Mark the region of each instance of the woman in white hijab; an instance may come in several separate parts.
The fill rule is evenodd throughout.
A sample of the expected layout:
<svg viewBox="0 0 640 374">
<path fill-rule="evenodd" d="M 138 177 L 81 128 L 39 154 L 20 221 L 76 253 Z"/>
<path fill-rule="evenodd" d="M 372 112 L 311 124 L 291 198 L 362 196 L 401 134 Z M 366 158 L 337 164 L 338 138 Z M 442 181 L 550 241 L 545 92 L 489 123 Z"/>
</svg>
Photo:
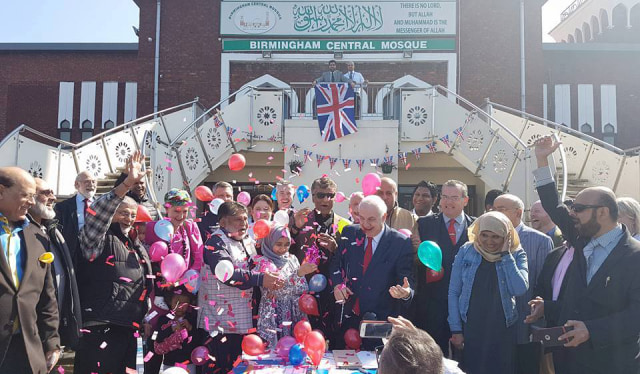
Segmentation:
<svg viewBox="0 0 640 374">
<path fill-rule="evenodd" d="M 477 219 L 469 229 L 469 240 L 459 251 L 455 258 L 452 270 L 448 301 L 449 315 L 448 319 L 452 333 L 451 343 L 458 349 L 463 349 L 462 369 L 469 374 L 499 373 L 504 374 L 515 374 L 516 334 L 515 325 L 519 318 L 516 306 L 515 296 L 523 295 L 528 288 L 528 274 L 526 254 L 520 246 L 518 235 L 509 219 L 503 214 L 495 211 L 486 213 Z"/>
</svg>

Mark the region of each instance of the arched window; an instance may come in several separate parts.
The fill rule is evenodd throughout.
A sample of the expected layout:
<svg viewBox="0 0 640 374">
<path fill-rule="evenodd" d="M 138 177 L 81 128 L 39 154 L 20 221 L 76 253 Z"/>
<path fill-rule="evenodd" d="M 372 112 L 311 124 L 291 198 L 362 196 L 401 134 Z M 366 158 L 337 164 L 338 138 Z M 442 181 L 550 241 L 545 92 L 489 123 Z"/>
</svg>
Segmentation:
<svg viewBox="0 0 640 374">
<path fill-rule="evenodd" d="M 64 120 L 60 122 L 59 127 L 59 138 L 64 141 L 70 142 L 71 140 L 71 124 L 68 120 Z"/>
<path fill-rule="evenodd" d="M 596 16 L 592 16 L 591 21 L 591 28 L 593 40 L 597 40 L 600 33 L 600 30 L 598 18 Z"/>
<path fill-rule="evenodd" d="M 612 26 L 615 28 L 625 29 L 627 25 L 627 7 L 623 4 L 619 4 L 613 8 L 612 13 Z"/>
<path fill-rule="evenodd" d="M 606 124 L 603 129 L 603 140 L 608 143 L 612 145 L 614 145 L 615 141 L 615 130 L 614 126 L 610 124 Z"/>
<path fill-rule="evenodd" d="M 600 15 L 600 23 L 602 31 L 603 33 L 609 26 L 608 14 L 607 11 L 605 9 L 601 9 L 600 12 L 599 17 Z"/>
<path fill-rule="evenodd" d="M 82 128 L 81 135 L 82 142 L 83 141 L 93 136 L 93 125 L 91 121 L 90 120 L 86 120 L 82 122 L 81 130 Z"/>
<path fill-rule="evenodd" d="M 582 125 L 581 126 L 581 132 L 588 134 L 592 133 L 592 126 L 586 123 Z"/>
<path fill-rule="evenodd" d="M 630 9 L 630 23 L 632 30 L 632 36 L 633 34 L 632 41 L 635 42 L 640 42 L 640 2 Z"/>
<path fill-rule="evenodd" d="M 576 43 L 583 43 L 583 38 L 582 31 L 579 29 L 575 29 L 575 37 Z"/>
<path fill-rule="evenodd" d="M 568 35 L 568 43 L 575 43 L 575 39 L 573 35 L 569 34 L 571 35 Z"/>
<path fill-rule="evenodd" d="M 586 23 L 583 23 L 582 30 L 584 37 L 584 42 L 588 42 L 591 41 L 591 29 L 588 23 L 584 22 Z"/>
<path fill-rule="evenodd" d="M 110 129 L 114 127 L 115 125 L 113 121 L 109 120 L 105 122 L 103 127 L 105 128 L 103 129 Z"/>
</svg>

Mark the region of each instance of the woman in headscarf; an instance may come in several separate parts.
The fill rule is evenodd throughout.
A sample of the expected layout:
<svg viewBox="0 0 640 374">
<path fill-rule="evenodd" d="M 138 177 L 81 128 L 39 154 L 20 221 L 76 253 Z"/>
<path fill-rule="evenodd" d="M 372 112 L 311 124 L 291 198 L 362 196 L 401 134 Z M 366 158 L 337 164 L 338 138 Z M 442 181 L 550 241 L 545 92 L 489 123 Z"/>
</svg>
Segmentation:
<svg viewBox="0 0 640 374">
<path fill-rule="evenodd" d="M 173 188 L 166 193 L 164 199 L 166 211 L 166 219 L 170 220 L 174 230 L 174 233 L 169 244 L 169 253 L 177 253 L 184 257 L 188 269 L 192 269 L 199 272 L 203 262 L 203 253 L 204 245 L 196 223 L 192 220 L 187 218 L 190 209 L 193 209 L 193 204 L 188 191 Z M 155 233 L 154 229 L 156 222 L 147 223 L 145 239 L 147 244 L 151 244 L 161 240 Z"/>
<path fill-rule="evenodd" d="M 257 327 L 257 332 L 272 348 L 276 346 L 278 339 L 283 336 L 291 335 L 293 326 L 299 321 L 307 317 L 301 312 L 298 305 L 298 300 L 303 293 L 307 291 L 308 287 L 305 276 L 317 270 L 317 266 L 310 263 L 304 263 L 300 265 L 298 259 L 289 253 L 291 238 L 288 229 L 282 226 L 274 225 L 271 229 L 269 235 L 262 240 L 262 256 L 257 261 L 257 268 L 261 271 L 278 272 L 280 277 L 285 280 L 284 288 L 276 290 L 269 290 L 261 287 L 262 295 L 259 307 L 259 317 Z"/>
<path fill-rule="evenodd" d="M 448 299 L 449 316 L 448 320 L 452 334 L 451 342 L 457 349 L 463 349 L 462 369 L 469 374 L 515 374 L 516 334 L 516 322 L 526 316 L 518 316 L 515 297 L 524 294 L 528 288 L 528 271 L 526 254 L 520 246 L 518 235 L 509 219 L 501 212 L 488 212 L 477 219 L 469 229 L 469 241 L 460 249 L 455 258 L 452 270 Z"/>
</svg>

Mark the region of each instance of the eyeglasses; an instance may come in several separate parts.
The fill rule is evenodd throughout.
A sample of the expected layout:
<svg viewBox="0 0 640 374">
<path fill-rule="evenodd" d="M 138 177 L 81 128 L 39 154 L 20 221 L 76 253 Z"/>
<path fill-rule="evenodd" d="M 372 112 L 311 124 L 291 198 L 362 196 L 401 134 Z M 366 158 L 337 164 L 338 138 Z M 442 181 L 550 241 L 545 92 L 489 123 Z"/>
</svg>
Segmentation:
<svg viewBox="0 0 640 374">
<path fill-rule="evenodd" d="M 455 202 L 460 200 L 463 198 L 460 196 L 453 196 L 441 195 L 441 200 L 450 200 Z"/>
<path fill-rule="evenodd" d="M 605 207 L 602 205 L 586 205 L 574 203 L 568 208 L 571 209 L 573 212 L 578 213 L 579 213 L 587 209 L 593 209 L 601 207 Z"/>
<path fill-rule="evenodd" d="M 319 199 L 323 199 L 327 198 L 332 199 L 334 198 L 336 194 L 334 193 L 330 193 L 318 192 L 314 195 Z"/>
</svg>

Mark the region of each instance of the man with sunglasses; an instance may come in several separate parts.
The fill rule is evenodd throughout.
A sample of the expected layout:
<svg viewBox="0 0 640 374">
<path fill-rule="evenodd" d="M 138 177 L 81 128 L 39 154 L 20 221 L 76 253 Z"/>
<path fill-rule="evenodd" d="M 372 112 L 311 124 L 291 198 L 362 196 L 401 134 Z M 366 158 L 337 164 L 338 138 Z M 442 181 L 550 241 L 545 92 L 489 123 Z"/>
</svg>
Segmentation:
<svg viewBox="0 0 640 374">
<path fill-rule="evenodd" d="M 56 197 L 53 191 L 46 181 L 40 178 L 35 178 L 36 186 L 35 204 L 29 208 L 28 218 L 31 224 L 38 228 L 48 237 L 49 241 L 47 250 L 53 253 L 54 257 L 51 268 L 54 285 L 56 289 L 56 294 L 60 319 L 59 330 L 61 345 L 76 350 L 80 337 L 79 330 L 82 326 L 81 309 L 75 270 L 69 250 L 62 234 L 58 229 L 54 205 Z"/>
<path fill-rule="evenodd" d="M 537 188 L 543 207 L 562 231 L 565 237 L 573 246 L 574 251 L 572 260 L 565 269 L 566 273 L 558 301 L 538 298 L 531 301 L 532 313 L 526 318 L 529 323 L 543 317 L 573 329 L 561 335 L 558 339 L 566 342 L 563 349 L 554 353 L 555 373 L 598 373 L 637 374 L 639 365 L 635 358 L 638 353 L 637 339 L 640 333 L 640 282 L 640 243 L 631 238 L 625 226 L 618 223 L 618 212 L 615 194 L 607 187 L 592 187 L 582 190 L 576 197 L 570 208 L 560 202 L 548 163 L 548 158 L 561 144 L 548 135 L 536 142 L 535 151 L 538 167 L 534 172 Z"/>
<path fill-rule="evenodd" d="M 338 228 L 351 223 L 347 220 L 333 212 L 334 199 L 337 191 L 337 184 L 327 176 L 314 180 L 311 187 L 312 200 L 314 205 L 314 209 L 305 208 L 297 211 L 290 221 L 289 227 L 294 240 L 289 251 L 296 256 L 301 264 L 305 261 L 314 261 L 318 266 L 318 272 L 330 279 L 329 264 L 337 248 L 337 243 L 340 233 Z M 333 311 L 335 303 L 329 286 L 322 291 L 315 294 L 318 300 L 319 313 L 320 317 L 309 316 L 312 327 L 323 331 L 328 340 L 333 341 Z"/>
</svg>

